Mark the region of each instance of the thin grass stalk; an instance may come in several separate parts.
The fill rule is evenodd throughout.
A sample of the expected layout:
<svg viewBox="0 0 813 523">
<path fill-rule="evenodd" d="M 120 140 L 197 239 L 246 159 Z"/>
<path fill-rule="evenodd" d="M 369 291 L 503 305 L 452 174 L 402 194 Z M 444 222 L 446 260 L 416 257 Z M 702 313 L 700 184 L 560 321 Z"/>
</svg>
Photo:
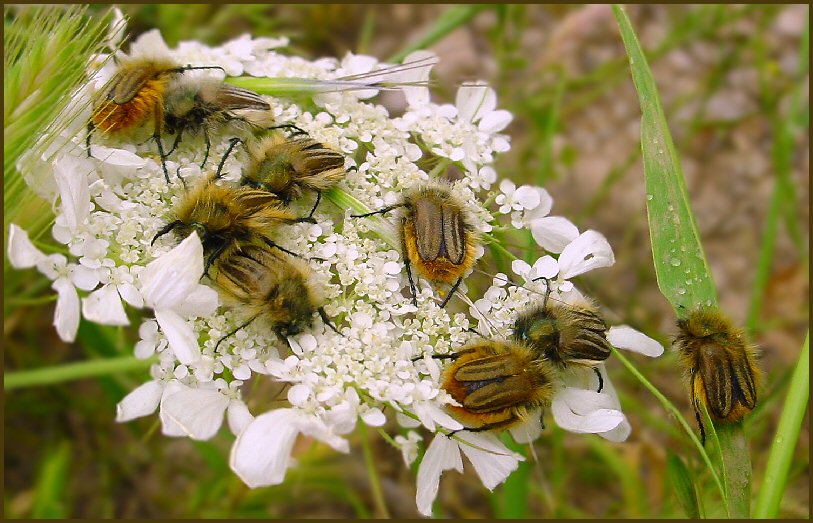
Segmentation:
<svg viewBox="0 0 813 523">
<path fill-rule="evenodd" d="M 810 388 L 809 349 L 809 330 L 795 368 L 782 413 L 773 442 L 753 516 L 759 518 L 776 518 L 779 514 L 780 504 L 787 485 L 788 475 L 792 462 L 802 423 L 806 414 Z"/>
<path fill-rule="evenodd" d="M 116 358 L 85 361 L 31 370 L 10 372 L 4 374 L 4 391 L 38 386 L 59 384 L 82 379 L 131 372 L 147 370 L 157 360 L 153 358 L 149 359 L 138 359 L 132 356 Z"/>
<path fill-rule="evenodd" d="M 390 517 L 384 497 L 377 471 L 375 465 L 375 460 L 373 456 L 368 432 L 366 426 L 362 420 L 358 424 L 367 473 L 370 483 L 371 492 L 375 506 L 375 517 L 389 519 Z"/>
</svg>

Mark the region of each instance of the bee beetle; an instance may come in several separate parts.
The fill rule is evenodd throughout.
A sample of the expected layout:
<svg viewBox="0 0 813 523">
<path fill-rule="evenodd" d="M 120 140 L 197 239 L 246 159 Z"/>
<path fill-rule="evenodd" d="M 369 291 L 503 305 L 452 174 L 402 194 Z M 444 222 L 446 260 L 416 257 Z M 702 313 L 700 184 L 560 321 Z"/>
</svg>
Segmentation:
<svg viewBox="0 0 813 523">
<path fill-rule="evenodd" d="M 417 292 L 410 266 L 415 266 L 419 274 L 432 282 L 439 282 L 451 285 L 451 289 L 442 302 L 441 307 L 446 305 L 461 283 L 465 273 L 474 266 L 479 237 L 464 204 L 453 195 L 447 185 L 433 184 L 419 187 L 404 194 L 401 202 L 370 213 L 351 216 L 356 217 L 365 217 L 379 214 L 383 215 L 393 210 L 403 208 L 400 223 L 401 241 L 405 267 L 409 281 L 413 304 L 417 306 Z"/>
<path fill-rule="evenodd" d="M 453 359 L 452 363 L 442 372 L 441 385 L 461 406 L 447 405 L 447 409 L 471 431 L 499 431 L 513 427 L 527 420 L 532 413 L 536 413 L 550 405 L 554 393 L 555 367 L 537 351 L 526 345 L 512 340 L 506 341 L 484 340 L 467 345 L 451 355 L 434 355 L 435 359 Z"/>
<path fill-rule="evenodd" d="M 310 269 L 304 261 L 270 249 L 266 246 L 248 244 L 239 246 L 228 255 L 220 258 L 216 263 L 213 281 L 224 299 L 224 303 L 235 308 L 239 316 L 248 321 L 223 338 L 218 343 L 255 320 L 260 321 L 281 339 L 287 341 L 287 337 L 301 333 L 312 325 L 314 313 L 318 313 L 326 325 L 339 335 L 339 332 L 329 319 L 323 308 L 324 298 L 310 282 Z"/>
<path fill-rule="evenodd" d="M 163 58 L 125 58 L 119 65 L 118 69 L 95 103 L 88 127 L 88 132 L 86 142 L 89 155 L 92 129 L 98 129 L 105 134 L 115 134 L 134 129 L 152 120 L 153 126 L 153 138 L 157 145 L 165 178 L 169 183 L 169 176 L 165 162 L 166 155 L 160 138 L 164 124 L 164 99 L 170 84 L 171 77 L 189 70 L 206 69 L 223 69 L 218 66 L 180 66 L 171 60 Z"/>
<path fill-rule="evenodd" d="M 598 378 L 598 393 L 603 389 L 603 378 L 597 366 L 611 355 L 611 345 L 606 337 L 607 327 L 594 305 L 585 300 L 576 304 L 571 304 L 549 300 L 547 294 L 543 304 L 531 307 L 517 316 L 513 328 L 513 338 L 528 345 L 541 354 L 558 368 L 563 369 L 572 366 L 580 366 L 592 369 Z"/>
<path fill-rule="evenodd" d="M 689 312 L 686 317 L 678 320 L 679 333 L 673 343 L 679 354 L 681 363 L 688 375 L 691 400 L 703 443 L 705 443 L 705 431 L 701 416 L 701 403 L 705 404 L 713 421 L 738 422 L 757 405 L 757 390 L 761 375 L 760 369 L 756 364 L 756 350 L 745 342 L 745 335 L 717 308 L 699 308 Z"/>
</svg>

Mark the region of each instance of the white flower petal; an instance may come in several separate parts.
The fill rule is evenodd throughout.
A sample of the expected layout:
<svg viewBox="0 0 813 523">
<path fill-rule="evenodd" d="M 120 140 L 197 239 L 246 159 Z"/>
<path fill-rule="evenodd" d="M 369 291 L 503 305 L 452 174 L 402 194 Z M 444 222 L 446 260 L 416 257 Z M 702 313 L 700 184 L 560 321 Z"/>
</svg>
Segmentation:
<svg viewBox="0 0 813 523">
<path fill-rule="evenodd" d="M 69 229 L 73 232 L 87 219 L 91 208 L 88 178 L 88 173 L 93 169 L 89 162 L 78 159 L 72 156 L 67 155 L 54 162 L 54 177 L 56 181 L 61 199 L 61 213 L 65 218 Z"/>
<path fill-rule="evenodd" d="M 428 517 L 432 515 L 432 505 L 437 495 L 440 477 L 444 470 L 454 469 L 463 473 L 463 463 L 457 443 L 444 435 L 437 434 L 428 448 L 419 467 L 416 482 L 416 504 L 420 513 Z"/>
<path fill-rule="evenodd" d="M 160 416 L 160 412 L 159 415 L 162 426 L 162 434 L 173 437 L 185 437 L 187 432 L 177 423 L 173 419 L 166 416 Z M 163 400 L 176 393 L 187 389 L 188 387 L 180 382 L 176 379 L 166 382 L 164 387 L 160 405 L 163 404 Z"/>
<path fill-rule="evenodd" d="M 239 400 L 232 400 L 229 404 L 227 411 L 227 420 L 230 431 L 236 436 L 240 434 L 254 419 L 248 408 L 244 402 Z"/>
<path fill-rule="evenodd" d="M 291 453 L 295 440 L 299 432 L 297 425 L 301 415 L 293 409 L 278 409 L 257 417 L 239 434 L 231 449 L 230 468 L 251 488 L 280 484 L 284 479 L 287 470 L 292 464 Z"/>
<path fill-rule="evenodd" d="M 546 255 L 536 260 L 530 273 L 531 279 L 544 278 L 552 279 L 559 273 L 560 269 L 558 261 L 554 258 L 548 255 Z"/>
<path fill-rule="evenodd" d="M 626 418 L 617 426 L 609 431 L 598 433 L 599 436 L 610 441 L 618 443 L 626 441 L 631 433 L 631 426 Z"/>
<path fill-rule="evenodd" d="M 163 39 L 158 29 L 152 29 L 141 34 L 130 46 L 130 56 L 166 57 L 171 51 Z"/>
<path fill-rule="evenodd" d="M 598 433 L 610 431 L 627 419 L 622 412 L 611 407 L 611 400 L 605 395 L 594 391 L 565 387 L 554 397 L 551 408 L 552 413 L 557 424 L 568 431 L 579 433 Z"/>
<path fill-rule="evenodd" d="M 216 434 L 222 423 L 224 414 L 229 404 L 229 399 L 215 389 L 185 388 L 170 395 L 166 394 L 161 402 L 161 411 L 160 415 L 162 422 L 170 420 L 183 431 L 184 435 L 196 440 L 208 440 Z M 170 431 L 170 436 L 175 431 Z"/>
<path fill-rule="evenodd" d="M 578 228 L 566 218 L 558 216 L 546 216 L 534 220 L 530 222 L 530 227 L 533 237 L 537 244 L 549 252 L 560 253 L 579 236 Z"/>
<path fill-rule="evenodd" d="M 376 408 L 371 408 L 361 415 L 361 417 L 365 424 L 375 427 L 379 427 L 384 425 L 386 421 L 386 417 L 380 409 Z"/>
<path fill-rule="evenodd" d="M 652 357 L 657 357 L 663 354 L 664 348 L 660 343 L 646 335 L 626 325 L 622 325 L 611 327 L 607 333 L 607 339 L 615 347 L 628 350 Z"/>
<path fill-rule="evenodd" d="M 99 278 L 99 270 L 81 265 L 76 265 L 71 268 L 70 278 L 74 285 L 80 289 L 88 291 L 95 289 L 98 285 L 100 281 Z"/>
<path fill-rule="evenodd" d="M 15 224 L 11 224 L 9 229 L 8 248 L 8 255 L 10 263 L 14 268 L 21 269 L 30 268 L 45 260 L 46 255 L 39 250 L 33 245 L 28 236 L 26 231 L 22 229 Z"/>
<path fill-rule="evenodd" d="M 393 76 L 391 81 L 405 83 L 415 83 L 428 82 L 431 69 L 437 61 L 437 55 L 433 52 L 426 50 L 419 50 L 411 53 L 405 57 L 402 63 L 405 65 L 417 62 L 422 62 L 422 66 L 413 66 Z M 415 109 L 427 105 L 430 101 L 430 94 L 429 90 L 426 86 L 416 85 L 404 85 L 402 88 L 409 108 Z M 435 60 L 431 60 L 434 56 Z"/>
<path fill-rule="evenodd" d="M 200 284 L 192 290 L 180 304 L 175 307 L 176 312 L 180 315 L 187 318 L 196 317 L 205 317 L 212 316 L 215 312 L 219 304 L 219 297 L 217 291 L 205 285 Z"/>
<path fill-rule="evenodd" d="M 123 149 L 113 148 L 97 145 L 91 145 L 91 156 L 103 162 L 114 166 L 128 168 L 133 170 L 144 167 L 148 161 L 132 152 Z"/>
<path fill-rule="evenodd" d="M 295 385 L 291 387 L 288 391 L 287 397 L 289 402 L 293 405 L 298 406 L 304 406 L 307 402 L 311 394 L 311 390 L 309 386 L 300 383 Z"/>
<path fill-rule="evenodd" d="M 137 288 L 132 283 L 123 283 L 118 285 L 117 284 L 117 289 L 122 299 L 130 305 L 136 308 L 140 308 L 143 307 L 143 299 Z"/>
<path fill-rule="evenodd" d="M 509 111 L 503 110 L 497 110 L 484 115 L 478 126 L 479 130 L 486 133 L 491 134 L 501 131 L 507 127 L 513 119 L 513 115 Z"/>
<path fill-rule="evenodd" d="M 528 263 L 523 260 L 513 260 L 511 264 L 512 270 L 516 275 L 524 277 L 531 271 L 531 267 Z"/>
<path fill-rule="evenodd" d="M 513 428 L 509 429 L 512 436 L 515 442 L 521 444 L 530 443 L 536 440 L 541 435 L 542 427 L 541 412 L 534 413 L 530 413 L 527 419 L 519 425 Z"/>
<path fill-rule="evenodd" d="M 153 413 L 158 407 L 163 391 L 163 385 L 157 381 L 149 381 L 139 386 L 122 399 L 116 407 L 117 411 L 116 422 L 124 422 Z"/>
<path fill-rule="evenodd" d="M 518 468 L 519 461 L 525 460 L 521 456 L 507 449 L 497 438 L 494 434 L 462 432 L 458 436 L 472 445 L 462 443 L 458 444 L 462 451 L 471 462 L 485 487 L 492 490 L 501 483 L 514 471 Z"/>
<path fill-rule="evenodd" d="M 455 104 L 458 110 L 458 118 L 464 121 L 474 122 L 480 117 L 494 110 L 496 106 L 496 95 L 494 91 L 485 84 L 464 84 L 459 87 L 457 92 Z"/>
<path fill-rule="evenodd" d="M 408 428 L 415 428 L 421 426 L 421 422 L 411 417 L 407 416 L 400 412 L 396 412 L 396 420 L 401 427 Z"/>
<path fill-rule="evenodd" d="M 560 273 L 563 278 L 568 279 L 597 268 L 611 266 L 615 261 L 611 247 L 603 235 L 593 230 L 586 231 L 564 248 L 559 258 Z"/>
<path fill-rule="evenodd" d="M 608 405 L 612 408 L 620 410 L 621 406 L 614 386 L 607 372 L 604 364 L 599 364 L 598 369 L 602 376 L 604 385 L 601 393 L 606 399 Z M 617 442 L 623 442 L 628 438 L 631 432 L 631 427 L 625 416 L 625 419 L 615 428 L 597 435 L 610 441 Z"/>
<path fill-rule="evenodd" d="M 112 285 L 105 285 L 82 300 L 82 315 L 87 319 L 94 322 L 106 325 L 129 325 L 129 321 L 116 288 Z"/>
<path fill-rule="evenodd" d="M 180 316 L 172 310 L 159 309 L 154 311 L 155 317 L 163 332 L 172 350 L 179 362 L 186 365 L 190 365 L 196 363 L 200 358 L 201 354 L 197 338 L 190 325 Z"/>
<path fill-rule="evenodd" d="M 60 338 L 64 341 L 69 343 L 74 341 L 78 329 L 80 318 L 80 302 L 78 294 L 73 284 L 67 278 L 59 278 L 52 283 L 52 288 L 57 291 L 58 295 L 54 316 L 54 325 Z"/>
<path fill-rule="evenodd" d="M 173 308 L 181 304 L 189 294 L 196 290 L 203 272 L 203 248 L 197 233 L 193 232 L 177 246 L 170 251 L 149 263 L 140 274 L 141 292 L 147 305 L 153 308 Z"/>
<path fill-rule="evenodd" d="M 520 204 L 525 209 L 532 209 L 538 206 L 540 202 L 540 195 L 536 188 L 528 185 L 523 185 L 516 190 L 514 194 L 514 200 Z"/>
</svg>

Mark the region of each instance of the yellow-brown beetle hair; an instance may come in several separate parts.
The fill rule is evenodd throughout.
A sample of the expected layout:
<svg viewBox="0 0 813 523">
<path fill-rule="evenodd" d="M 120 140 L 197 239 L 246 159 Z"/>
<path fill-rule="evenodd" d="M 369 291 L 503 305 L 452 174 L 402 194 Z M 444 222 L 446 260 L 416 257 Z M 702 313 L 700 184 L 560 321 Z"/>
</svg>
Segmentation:
<svg viewBox="0 0 813 523">
<path fill-rule="evenodd" d="M 152 240 L 153 243 L 161 236 L 175 230 L 177 237 L 185 237 L 194 230 L 199 231 L 206 258 L 206 271 L 220 256 L 227 255 L 241 243 L 261 242 L 294 255 L 275 243 L 271 237 L 272 232 L 281 225 L 310 220 L 296 218 L 274 194 L 245 187 L 233 187 L 216 184 L 212 178 L 200 182 L 185 192 L 172 209 L 172 220 L 159 231 Z"/>
</svg>

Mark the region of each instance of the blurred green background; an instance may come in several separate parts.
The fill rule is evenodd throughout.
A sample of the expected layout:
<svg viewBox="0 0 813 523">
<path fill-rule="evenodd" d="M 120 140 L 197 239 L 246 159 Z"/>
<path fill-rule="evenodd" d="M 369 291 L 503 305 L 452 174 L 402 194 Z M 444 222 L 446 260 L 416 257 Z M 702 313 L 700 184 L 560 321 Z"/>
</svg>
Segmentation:
<svg viewBox="0 0 813 523">
<path fill-rule="evenodd" d="M 552 214 L 567 216 L 583 230 L 594 228 L 605 234 L 616 252 L 616 265 L 590 274 L 581 284 L 609 310 L 611 322 L 624 321 L 668 344 L 675 331 L 673 313 L 656 286 L 649 245 L 639 140 L 640 111 L 620 37 L 609 6 L 542 6 L 346 5 L 125 5 L 131 36 L 158 27 L 171 47 L 186 39 L 216 45 L 247 32 L 257 36 L 288 36 L 292 42 L 285 52 L 311 58 L 357 52 L 388 59 L 426 36 L 443 16 L 460 15 L 466 22 L 429 46 L 441 57 L 435 101 L 453 101 L 456 83 L 484 78 L 497 90 L 499 107 L 513 112 L 511 152 L 498 157 L 499 177 L 546 187 L 555 200 Z M 758 490 L 790 374 L 809 323 L 809 75 L 797 69 L 809 6 L 635 6 L 626 8 L 653 68 L 723 309 L 740 325 L 749 325 L 766 377 L 759 406 L 747 419 L 754 470 L 754 491 Z M 375 513 L 357 432 L 347 457 L 301 437 L 294 452 L 300 465 L 290 471 L 284 485 L 250 491 L 227 467 L 231 437 L 225 429 L 209 443 L 161 437 L 156 415 L 122 425 L 114 423 L 116 403 L 146 378 L 146 372 L 5 392 L 4 512 L 6 517 L 358 517 Z M 510 516 L 514 496 L 525 496 L 530 517 L 682 517 L 666 475 L 667 449 L 688 457 L 694 452 L 652 396 L 614 360 L 607 365 L 634 430 L 628 442 L 614 445 L 597 437 L 569 434 L 548 423 L 549 430 L 535 444 L 536 455 L 512 478 L 510 488 L 499 487 L 490 496 L 473 472 L 444 474 L 438 498 L 438 514 L 453 517 Z M 136 328 L 109 329 L 82 322 L 76 344 L 62 344 L 51 327 L 53 304 L 13 304 L 4 296 L 4 363 L 6 372 L 131 353 Z M 393 517 L 416 517 L 414 472 L 405 468 L 399 453 L 373 431 L 369 432 L 387 506 Z M 809 517 L 809 418 L 805 418 L 780 516 Z M 671 352 L 656 361 L 635 358 L 637 367 L 691 418 L 691 409 Z M 778 171 L 791 175 L 795 193 L 784 203 L 777 229 L 765 225 Z M 775 241 L 761 307 L 756 307 L 755 273 L 768 239 Z M 5 273 L 5 280 L 40 287 L 42 297 L 51 292 L 35 271 Z M 805 93 L 799 114 L 788 114 L 793 91 Z M 102 13 L 106 6 L 92 6 L 91 12 Z M 541 253 L 520 251 L 533 260 Z M 777 139 L 790 128 L 789 141 Z"/>
</svg>

